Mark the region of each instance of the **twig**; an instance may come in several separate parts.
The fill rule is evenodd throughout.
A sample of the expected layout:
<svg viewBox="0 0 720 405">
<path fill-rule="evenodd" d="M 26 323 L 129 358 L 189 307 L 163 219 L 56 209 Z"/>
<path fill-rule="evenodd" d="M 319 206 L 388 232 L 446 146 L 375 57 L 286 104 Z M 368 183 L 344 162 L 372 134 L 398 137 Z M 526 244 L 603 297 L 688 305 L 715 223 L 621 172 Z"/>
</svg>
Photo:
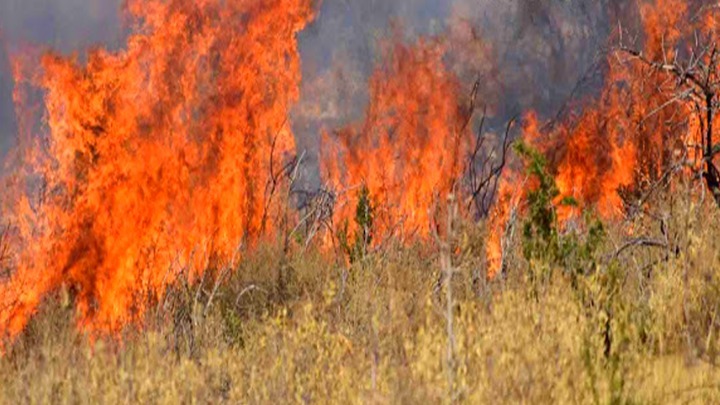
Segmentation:
<svg viewBox="0 0 720 405">
<path fill-rule="evenodd" d="M 237 296 L 235 300 L 235 306 L 236 308 L 239 304 L 241 298 L 248 293 L 254 291 L 258 291 L 263 292 L 267 294 L 266 290 L 254 284 L 252 284 L 242 290 Z"/>
<path fill-rule="evenodd" d="M 666 249 L 668 248 L 668 244 L 666 242 L 654 239 L 646 238 L 636 238 L 628 241 L 615 251 L 612 255 L 611 259 L 617 259 L 623 253 L 629 249 L 635 247 L 652 247 Z"/>
</svg>

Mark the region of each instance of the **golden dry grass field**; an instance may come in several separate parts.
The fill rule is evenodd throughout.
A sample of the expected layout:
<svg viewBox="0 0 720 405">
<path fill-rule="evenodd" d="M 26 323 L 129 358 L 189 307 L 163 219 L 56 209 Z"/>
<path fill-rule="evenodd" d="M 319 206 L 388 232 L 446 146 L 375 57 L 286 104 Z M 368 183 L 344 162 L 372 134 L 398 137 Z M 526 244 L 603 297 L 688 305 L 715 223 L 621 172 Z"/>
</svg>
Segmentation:
<svg viewBox="0 0 720 405">
<path fill-rule="evenodd" d="M 270 242 L 257 248 L 220 284 L 212 274 L 193 283 L 178 282 L 137 327 L 127 329 L 119 339 L 88 337 L 76 328 L 70 291 L 61 291 L 46 300 L 23 334 L 7 345 L 7 352 L 0 360 L 0 403 L 487 403 L 716 403 L 720 401 L 719 338 L 720 284 L 720 215 L 710 202 L 700 202 L 689 193 L 676 193 L 655 198 L 656 215 L 638 215 L 632 224 L 609 224 L 588 250 L 589 232 L 575 231 L 569 252 L 561 261 L 544 253 L 522 252 L 529 235 L 515 231 L 503 274 L 490 281 L 483 277 L 486 233 L 482 225 L 459 225 L 449 259 L 454 270 L 448 296 L 441 265 L 443 252 L 432 241 L 407 247 L 388 245 L 348 264 L 343 255 L 317 248 L 305 251 L 298 240 L 288 249 Z M 643 245 L 642 238 L 665 241 L 663 247 Z"/>
</svg>

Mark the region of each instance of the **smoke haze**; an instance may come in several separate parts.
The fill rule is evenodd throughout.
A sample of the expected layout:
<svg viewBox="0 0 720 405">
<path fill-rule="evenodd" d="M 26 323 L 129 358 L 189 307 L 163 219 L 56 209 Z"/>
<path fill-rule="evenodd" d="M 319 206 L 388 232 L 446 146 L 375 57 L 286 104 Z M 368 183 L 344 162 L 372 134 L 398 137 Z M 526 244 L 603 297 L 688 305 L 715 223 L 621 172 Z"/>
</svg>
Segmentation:
<svg viewBox="0 0 720 405">
<path fill-rule="evenodd" d="M 11 72 L 10 57 L 13 51 L 26 46 L 49 48 L 64 53 L 84 50 L 93 45 L 101 45 L 113 48 L 118 46 L 121 39 L 120 8 L 121 0 L 1 0 L 0 5 L 0 157 L 5 155 L 15 139 L 17 129 L 14 109 L 12 101 L 12 90 L 14 86 Z"/>
<path fill-rule="evenodd" d="M 573 94 L 577 84 L 594 65 L 610 30 L 612 10 L 627 7 L 624 2 L 609 0 L 596 1 L 516 0 L 501 1 L 487 0 L 326 0 L 321 4 L 316 21 L 299 35 L 303 78 L 300 103 L 294 108 L 293 121 L 300 151 L 306 151 L 307 162 L 313 167 L 316 163 L 319 134 L 322 127 L 335 127 L 360 119 L 367 103 L 367 80 L 378 58 L 378 43 L 400 32 L 409 42 L 420 36 L 445 36 L 449 43 L 448 62 L 470 90 L 474 81 L 480 77 L 483 84 L 481 102 L 489 106 L 497 124 L 531 107 L 543 115 L 552 115 Z M 10 66 L 10 54 L 20 46 L 48 47 L 62 53 L 81 52 L 95 45 L 116 48 L 121 45 L 123 36 L 122 0 L 3 0 L 0 5 L 0 152 L 4 155 L 11 146 L 17 130 L 12 99 L 13 83 Z"/>
</svg>

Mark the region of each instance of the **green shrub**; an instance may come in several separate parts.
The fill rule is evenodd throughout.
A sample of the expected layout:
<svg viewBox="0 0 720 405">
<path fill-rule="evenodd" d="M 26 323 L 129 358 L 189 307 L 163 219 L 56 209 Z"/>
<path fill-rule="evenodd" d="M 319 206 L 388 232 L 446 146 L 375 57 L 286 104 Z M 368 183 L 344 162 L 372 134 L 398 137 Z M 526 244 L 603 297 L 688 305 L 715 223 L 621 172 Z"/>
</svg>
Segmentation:
<svg viewBox="0 0 720 405">
<path fill-rule="evenodd" d="M 373 240 L 374 207 L 371 198 L 369 189 L 363 185 L 358 195 L 354 220 L 356 225 L 356 229 L 353 235 L 349 235 L 349 223 L 345 222 L 338 233 L 338 238 L 341 247 L 348 257 L 349 261 L 353 263 L 363 260 L 366 256 L 369 248 L 372 244 Z"/>
</svg>

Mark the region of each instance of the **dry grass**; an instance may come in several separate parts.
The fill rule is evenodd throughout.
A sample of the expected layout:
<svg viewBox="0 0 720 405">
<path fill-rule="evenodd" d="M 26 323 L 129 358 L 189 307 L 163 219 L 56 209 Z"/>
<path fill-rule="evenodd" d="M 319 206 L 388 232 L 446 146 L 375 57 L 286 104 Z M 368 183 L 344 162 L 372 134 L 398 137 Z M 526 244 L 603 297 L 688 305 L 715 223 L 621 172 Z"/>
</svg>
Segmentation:
<svg viewBox="0 0 720 405">
<path fill-rule="evenodd" d="M 0 360 L 0 402 L 7 403 L 441 403 L 720 403 L 720 373 L 717 366 L 720 343 L 718 316 L 720 308 L 720 215 L 710 204 L 699 203 L 678 192 L 651 203 L 658 208 L 635 219 L 630 237 L 616 224 L 596 253 L 577 264 L 588 272 L 572 278 L 570 270 L 545 263 L 529 263 L 522 257 L 518 236 L 505 279 L 485 282 L 475 276 L 484 270 L 482 226 L 464 227 L 458 238 L 455 258 L 453 329 L 448 329 L 437 248 L 431 243 L 402 248 L 391 246 L 347 267 L 332 254 L 315 250 L 282 256 L 282 248 L 269 244 L 248 255 L 239 268 L 218 289 L 208 308 L 212 289 L 210 279 L 198 295 L 198 285 L 178 285 L 147 319 L 143 328 L 127 331 L 121 340 L 89 339 L 74 328 L 71 301 L 63 291 L 47 301 L 28 329 Z M 668 247 L 633 246 L 613 258 L 627 240 L 639 236 L 663 241 Z M 454 340 L 453 362 L 447 361 L 449 330 Z M 539 270 L 549 276 L 541 278 L 527 276 Z M 453 380 L 447 378 L 449 366 L 453 366 Z"/>
</svg>

